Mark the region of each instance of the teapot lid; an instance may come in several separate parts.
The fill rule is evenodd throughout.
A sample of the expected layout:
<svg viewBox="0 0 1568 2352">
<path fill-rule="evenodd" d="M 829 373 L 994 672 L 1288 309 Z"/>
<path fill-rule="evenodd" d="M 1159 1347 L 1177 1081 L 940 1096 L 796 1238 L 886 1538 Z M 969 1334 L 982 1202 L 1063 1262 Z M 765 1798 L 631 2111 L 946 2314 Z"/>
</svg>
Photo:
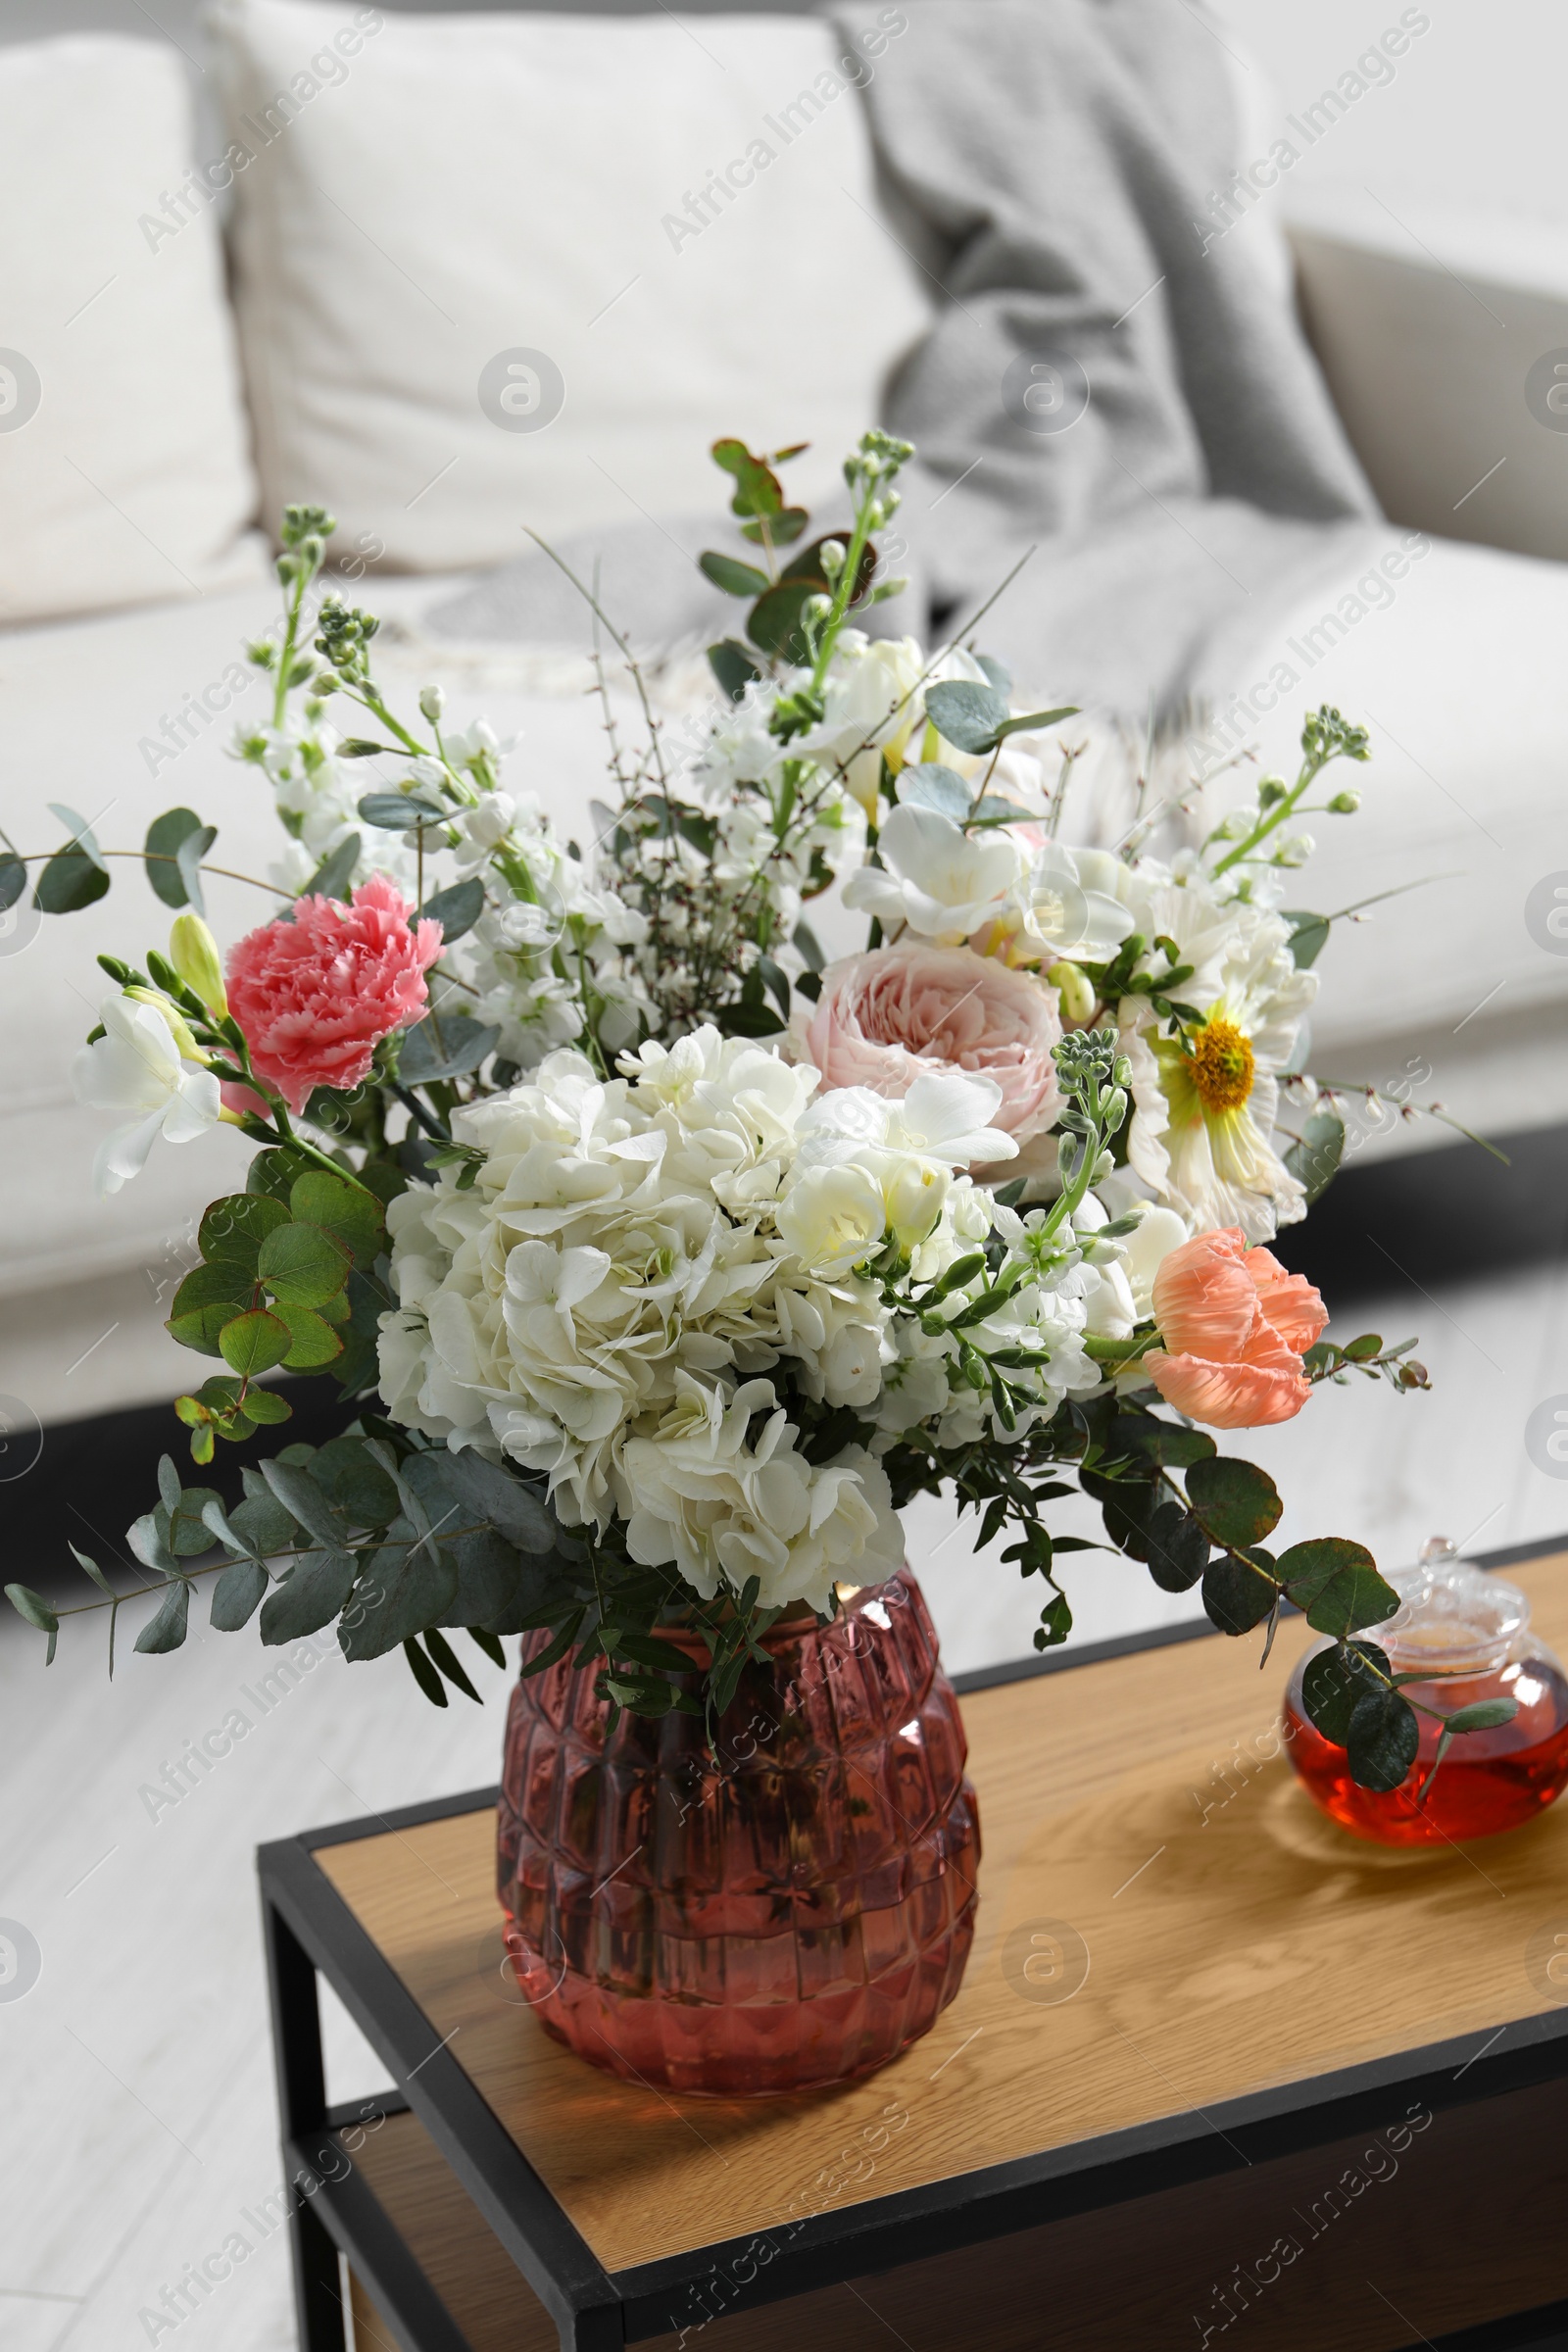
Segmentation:
<svg viewBox="0 0 1568 2352">
<path fill-rule="evenodd" d="M 1367 1637 L 1384 1648 L 1401 1671 L 1428 1664 L 1437 1672 L 1499 1664 L 1513 1640 L 1530 1622 L 1530 1604 L 1524 1593 L 1504 1580 L 1460 1558 L 1452 1541 L 1436 1535 L 1422 1544 L 1416 1566 L 1388 1572 L 1385 1579 L 1399 1595 L 1401 1607 L 1381 1625 L 1367 1629 Z"/>
</svg>

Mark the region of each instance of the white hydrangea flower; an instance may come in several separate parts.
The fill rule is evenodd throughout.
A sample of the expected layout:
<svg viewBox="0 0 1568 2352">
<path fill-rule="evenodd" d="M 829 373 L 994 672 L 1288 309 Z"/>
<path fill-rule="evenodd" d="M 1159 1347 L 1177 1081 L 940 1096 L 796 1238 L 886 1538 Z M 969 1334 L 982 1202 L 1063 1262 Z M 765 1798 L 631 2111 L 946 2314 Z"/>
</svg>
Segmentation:
<svg viewBox="0 0 1568 2352">
<path fill-rule="evenodd" d="M 547 1476 L 556 1509 L 566 1525 L 622 1523 L 639 1560 L 672 1564 L 704 1594 L 756 1574 L 769 1605 L 804 1598 L 824 1607 L 836 1577 L 883 1574 L 902 1552 L 882 1475 L 868 1459 L 808 1463 L 787 1402 L 850 1409 L 884 1442 L 915 1416 L 934 1428 L 982 1426 L 987 1403 L 955 1389 L 963 1342 L 948 1331 L 928 1335 L 886 1283 L 890 1265 L 915 1285 L 935 1280 L 992 1231 L 992 1202 L 961 1171 L 973 1157 L 1003 1158 L 1009 1140 L 986 1126 L 1001 1093 L 993 1081 L 940 1073 L 920 1079 L 903 1102 L 849 1089 L 816 1101 L 817 1073 L 706 1026 L 668 1046 L 645 1042 L 606 1080 L 576 1052 L 546 1054 L 531 1079 L 455 1114 L 455 1135 L 485 1154 L 467 1191 L 451 1172 L 395 1200 L 388 1216 L 398 1306 L 382 1325 L 382 1391 L 399 1420 L 452 1446 L 475 1446 Z M 1081 1348 L 1082 1303 L 1049 1267 L 1019 1262 L 1020 1288 L 982 1329 L 987 1346 L 1052 1348 L 1059 1360 L 1034 1380 L 1032 1414 L 1096 1377 Z M 951 1294 L 953 1315 L 976 1296 L 985 1276 Z"/>
</svg>

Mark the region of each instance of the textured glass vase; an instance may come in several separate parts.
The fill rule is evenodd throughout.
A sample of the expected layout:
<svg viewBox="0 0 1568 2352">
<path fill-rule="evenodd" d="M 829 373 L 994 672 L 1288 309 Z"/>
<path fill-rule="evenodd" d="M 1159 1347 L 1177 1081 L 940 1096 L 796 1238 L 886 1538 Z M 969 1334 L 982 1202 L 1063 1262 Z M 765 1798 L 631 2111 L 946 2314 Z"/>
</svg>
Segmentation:
<svg viewBox="0 0 1568 2352">
<path fill-rule="evenodd" d="M 711 1746 L 703 1720 L 675 1712 L 656 1722 L 624 1715 L 609 1734 L 592 1668 L 579 1674 L 559 1663 L 518 1684 L 511 1702 L 499 1810 L 498 1885 L 517 1983 L 547 2030 L 588 2060 L 640 2082 L 723 2098 L 778 2094 L 841 2081 L 876 2069 L 928 2030 L 958 1987 L 972 1938 L 980 1829 L 956 1699 L 939 1665 L 936 1632 L 908 1571 L 856 1594 L 829 1627 L 774 1628 L 766 1667 L 751 1662 Z M 526 1639 L 524 1662 L 548 1642 L 543 1632 Z M 693 1639 L 672 1634 L 698 1660 L 705 1655 Z"/>
</svg>

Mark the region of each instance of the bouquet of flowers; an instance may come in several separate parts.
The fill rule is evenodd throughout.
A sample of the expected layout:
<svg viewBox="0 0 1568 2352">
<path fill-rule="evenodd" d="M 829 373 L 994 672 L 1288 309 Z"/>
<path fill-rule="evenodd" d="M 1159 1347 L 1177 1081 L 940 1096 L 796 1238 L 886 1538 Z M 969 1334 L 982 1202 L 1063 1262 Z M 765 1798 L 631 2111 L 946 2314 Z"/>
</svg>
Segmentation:
<svg viewBox="0 0 1568 2352">
<path fill-rule="evenodd" d="M 158 817 L 136 857 L 175 922 L 142 970 L 100 956 L 114 989 L 75 1067 L 80 1098 L 122 1116 L 97 1156 L 102 1189 L 133 1178 L 152 1150 L 231 1122 L 258 1146 L 245 1192 L 213 1202 L 168 1328 L 221 1367 L 176 1403 L 196 1462 L 291 1415 L 274 1371 L 329 1373 L 359 1409 L 345 1436 L 245 1467 L 237 1504 L 162 1462 L 159 1498 L 127 1538 L 164 1592 L 137 1648 L 178 1646 L 196 1579 L 213 1574 L 212 1623 L 282 1643 L 335 1622 L 350 1660 L 401 1649 L 429 1698 L 474 1688 L 447 1635 L 462 1628 L 499 1664 L 504 1634 L 548 1631 L 527 1671 L 570 1655 L 615 1711 L 723 1713 L 766 1631 L 889 1575 L 904 1557 L 899 1510 L 919 1492 L 951 1494 L 1043 1592 L 1038 1646 L 1068 1634 L 1062 1555 L 1095 1546 L 1052 1530 L 1053 1505 L 1076 1486 L 1101 1508 L 1106 1541 L 1237 1635 L 1296 1604 L 1335 1644 L 1309 1677 L 1308 1708 L 1367 1788 L 1397 1787 L 1416 1752 L 1416 1717 L 1370 1631 L 1398 1604 L 1364 1546 L 1338 1537 L 1268 1549 L 1282 1507 L 1271 1479 L 1208 1434 L 1282 1421 L 1350 1372 L 1423 1389 L 1410 1344 L 1328 1343 L 1322 1300 L 1265 1246 L 1333 1177 L 1345 1134 L 1334 1097 L 1295 1067 L 1330 917 L 1280 910 L 1309 811 L 1352 812 L 1357 796 L 1318 785 L 1330 763 L 1367 759 L 1366 735 L 1328 708 L 1306 718 L 1296 779 L 1264 776 L 1251 805 L 1161 858 L 1149 848 L 1174 812 L 1144 806 L 1118 849 L 1072 846 L 1070 708 L 1022 712 L 968 623 L 936 655 L 856 625 L 898 590 L 877 554 L 908 445 L 871 431 L 846 464 L 851 526 L 813 539 L 771 456 L 717 442 L 745 552 L 705 555 L 707 576 L 746 605 L 745 628 L 710 651 L 716 693 L 677 762 L 645 674 L 588 587 L 612 782 L 588 850 L 554 833 L 484 722 L 454 728 L 433 686 L 405 724 L 375 675 L 375 619 L 322 590 L 330 517 L 291 508 L 281 530 L 282 628 L 251 651 L 272 685 L 271 718 L 235 747 L 273 794 L 284 833 L 274 917 L 221 955 L 203 915 L 215 828 L 187 808 Z M 68 842 L 40 862 L 34 903 L 55 914 L 92 905 L 109 886 L 108 856 L 71 810 Z M 864 951 L 829 961 L 804 910 L 827 892 L 869 919 Z M 55 1644 L 61 1611 L 16 1585 L 11 1600 Z M 629 676 L 642 721 L 632 746 L 606 666 Z M 22 894 L 29 859 L 0 858 L 0 905 Z M 99 1564 L 77 1552 L 112 1620 L 122 1599 Z M 700 1631 L 707 1686 L 667 1632 Z"/>
</svg>

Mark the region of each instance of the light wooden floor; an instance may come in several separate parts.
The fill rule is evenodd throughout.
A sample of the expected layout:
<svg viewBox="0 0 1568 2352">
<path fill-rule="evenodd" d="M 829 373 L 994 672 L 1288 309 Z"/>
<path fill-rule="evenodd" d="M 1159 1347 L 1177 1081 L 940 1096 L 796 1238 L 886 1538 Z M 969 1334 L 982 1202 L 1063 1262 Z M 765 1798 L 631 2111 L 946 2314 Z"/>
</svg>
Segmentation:
<svg viewBox="0 0 1568 2352">
<path fill-rule="evenodd" d="M 318 1639 L 319 1659 L 286 1690 L 257 1693 L 281 1653 L 262 1653 L 253 1636 L 204 1635 L 172 1661 L 123 1656 L 113 1687 L 104 1681 L 101 1620 L 67 1628 L 56 1667 L 44 1674 L 41 1642 L 9 1622 L 0 1634 L 0 1918 L 23 1922 L 42 1948 L 42 1975 L 23 1999 L 0 2002 L 0 2340 L 9 2352 L 132 2352 L 150 2341 L 220 2352 L 286 2352 L 291 2343 L 282 2236 L 260 2210 L 279 2185 L 252 1858 L 256 1842 L 318 1822 L 355 1817 L 493 1779 L 504 1699 L 503 1676 L 475 1662 L 487 1705 L 429 1710 L 398 1661 L 348 1670 Z M 1488 1547 L 1568 1530 L 1568 1488 L 1529 1462 L 1523 1429 L 1532 1407 L 1568 1388 L 1563 1273 L 1539 1271 L 1500 1282 L 1390 1300 L 1355 1321 L 1395 1339 L 1418 1329 L 1437 1394 L 1402 1399 L 1382 1389 L 1319 1395 L 1300 1421 L 1249 1446 L 1277 1474 L 1289 1499 L 1283 1536 L 1357 1535 L 1393 1564 L 1436 1528 Z M 1008 1569 L 973 1560 L 966 1536 L 934 1510 L 911 1515 L 911 1543 L 955 1670 L 1026 1650 L 1032 1610 Z M 1127 1564 L 1088 1553 L 1073 1575 L 1081 1637 L 1093 1639 L 1187 1613 Z M 238 1709 L 248 1733 L 180 1802 L 150 1814 L 145 1791 L 171 1760 Z M 143 2319 L 187 2269 L 220 2252 L 237 2231 L 248 2257 L 172 2331 Z M 376 2069 L 344 2022 L 334 2035 L 334 2096 L 373 2087 Z M 28 1563 L 7 1559 L 6 1577 L 27 1576 Z"/>
</svg>

